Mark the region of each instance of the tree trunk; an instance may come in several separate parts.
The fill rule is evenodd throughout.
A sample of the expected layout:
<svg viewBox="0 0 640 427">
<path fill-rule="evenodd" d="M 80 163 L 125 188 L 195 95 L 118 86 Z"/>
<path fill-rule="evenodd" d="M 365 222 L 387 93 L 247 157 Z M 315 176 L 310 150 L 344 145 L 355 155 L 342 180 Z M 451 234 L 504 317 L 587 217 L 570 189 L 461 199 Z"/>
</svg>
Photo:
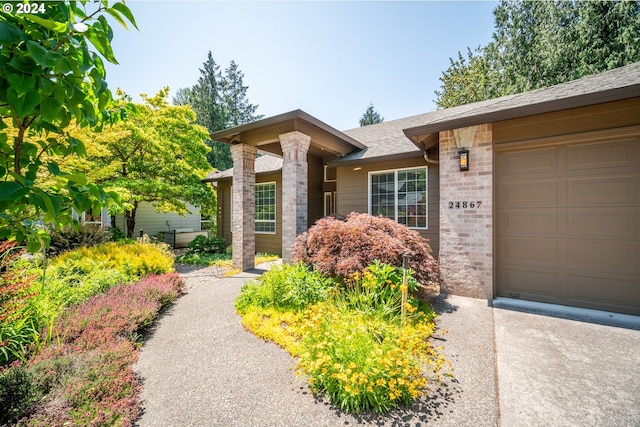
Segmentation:
<svg viewBox="0 0 640 427">
<path fill-rule="evenodd" d="M 124 215 L 125 219 L 127 237 L 132 239 L 134 233 L 135 225 L 135 218 L 138 205 L 137 201 L 133 203 L 133 207 L 131 210 L 125 211 Z"/>
</svg>

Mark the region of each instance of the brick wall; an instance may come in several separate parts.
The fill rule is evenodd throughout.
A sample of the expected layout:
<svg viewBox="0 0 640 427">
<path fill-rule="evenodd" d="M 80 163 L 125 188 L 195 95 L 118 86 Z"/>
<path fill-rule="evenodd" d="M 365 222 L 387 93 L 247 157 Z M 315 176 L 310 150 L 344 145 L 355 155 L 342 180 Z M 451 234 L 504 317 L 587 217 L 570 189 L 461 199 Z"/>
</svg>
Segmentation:
<svg viewBox="0 0 640 427">
<path fill-rule="evenodd" d="M 459 157 L 453 131 L 440 131 L 440 245 L 439 258 L 443 279 L 442 288 L 444 292 L 465 296 L 489 299 L 493 298 L 493 223 L 492 219 L 493 207 L 492 195 L 493 171 L 492 124 L 485 124 L 470 128 L 469 162 L 470 170 L 463 172 L 459 170 Z"/>
</svg>

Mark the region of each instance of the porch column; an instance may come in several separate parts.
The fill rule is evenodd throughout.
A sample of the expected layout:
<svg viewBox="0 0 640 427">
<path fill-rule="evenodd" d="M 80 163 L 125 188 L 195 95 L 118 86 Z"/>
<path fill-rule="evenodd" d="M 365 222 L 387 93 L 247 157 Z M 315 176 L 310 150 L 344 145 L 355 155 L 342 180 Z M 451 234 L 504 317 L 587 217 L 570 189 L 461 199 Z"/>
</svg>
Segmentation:
<svg viewBox="0 0 640 427">
<path fill-rule="evenodd" d="M 296 237 L 307 229 L 308 223 L 308 168 L 307 155 L 312 137 L 298 131 L 294 131 L 279 135 L 280 142 L 283 153 L 282 186 L 282 252 L 283 262 L 291 262 L 291 247 Z"/>
<path fill-rule="evenodd" d="M 232 209 L 233 215 L 232 222 L 233 226 L 232 245 L 232 259 L 233 267 L 245 271 L 255 268 L 255 168 L 256 148 L 245 144 L 231 145 L 231 153 L 233 161 L 233 172 Z"/>
</svg>

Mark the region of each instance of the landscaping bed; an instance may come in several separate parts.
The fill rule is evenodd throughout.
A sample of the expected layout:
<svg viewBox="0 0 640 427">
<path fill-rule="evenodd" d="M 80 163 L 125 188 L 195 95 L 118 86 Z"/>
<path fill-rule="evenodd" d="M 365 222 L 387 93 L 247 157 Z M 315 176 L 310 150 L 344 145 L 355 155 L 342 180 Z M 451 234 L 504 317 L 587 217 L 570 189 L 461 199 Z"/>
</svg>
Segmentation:
<svg viewBox="0 0 640 427">
<path fill-rule="evenodd" d="M 140 336 L 162 309 L 173 301 L 181 294 L 184 283 L 172 270 L 173 259 L 166 247 L 137 242 L 119 243 L 114 242 L 66 252 L 48 262 L 44 269 L 38 260 L 27 261 L 10 254 L 10 247 L 4 247 L 0 331 L 0 425 L 104 425 L 131 426 L 139 414 L 139 384 L 132 371 L 132 365 L 137 358 Z"/>
<path fill-rule="evenodd" d="M 442 374 L 451 375 L 450 364 L 428 340 L 435 330 L 434 320 L 435 315 L 429 305 L 409 296 L 403 301 L 403 292 L 416 291 L 417 285 L 410 272 L 405 289 L 402 270 L 377 262 L 367 267 L 362 275 L 352 275 L 347 281 L 336 281 L 318 272 L 310 271 L 303 264 L 275 266 L 256 281 L 246 284 L 236 302 L 236 308 L 246 328 L 266 340 L 272 341 L 281 346 L 297 359 L 297 372 L 307 376 L 311 389 L 316 393 L 326 395 L 333 404 L 348 412 L 374 411 L 385 412 L 400 404 L 408 405 L 428 391 L 430 383 L 438 384 Z"/>
</svg>

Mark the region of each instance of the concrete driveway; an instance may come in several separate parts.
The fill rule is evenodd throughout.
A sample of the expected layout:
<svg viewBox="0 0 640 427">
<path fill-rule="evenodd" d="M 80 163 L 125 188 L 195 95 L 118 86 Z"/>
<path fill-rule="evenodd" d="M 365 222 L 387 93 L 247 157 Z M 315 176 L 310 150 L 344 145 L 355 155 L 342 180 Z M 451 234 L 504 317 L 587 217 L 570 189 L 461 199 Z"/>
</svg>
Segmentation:
<svg viewBox="0 0 640 427">
<path fill-rule="evenodd" d="M 640 426 L 640 317 L 522 302 L 498 299 L 494 303 L 493 313 L 495 325 L 500 421 L 502 426 Z M 575 319 L 558 318 L 553 316 L 562 316 Z"/>
</svg>

